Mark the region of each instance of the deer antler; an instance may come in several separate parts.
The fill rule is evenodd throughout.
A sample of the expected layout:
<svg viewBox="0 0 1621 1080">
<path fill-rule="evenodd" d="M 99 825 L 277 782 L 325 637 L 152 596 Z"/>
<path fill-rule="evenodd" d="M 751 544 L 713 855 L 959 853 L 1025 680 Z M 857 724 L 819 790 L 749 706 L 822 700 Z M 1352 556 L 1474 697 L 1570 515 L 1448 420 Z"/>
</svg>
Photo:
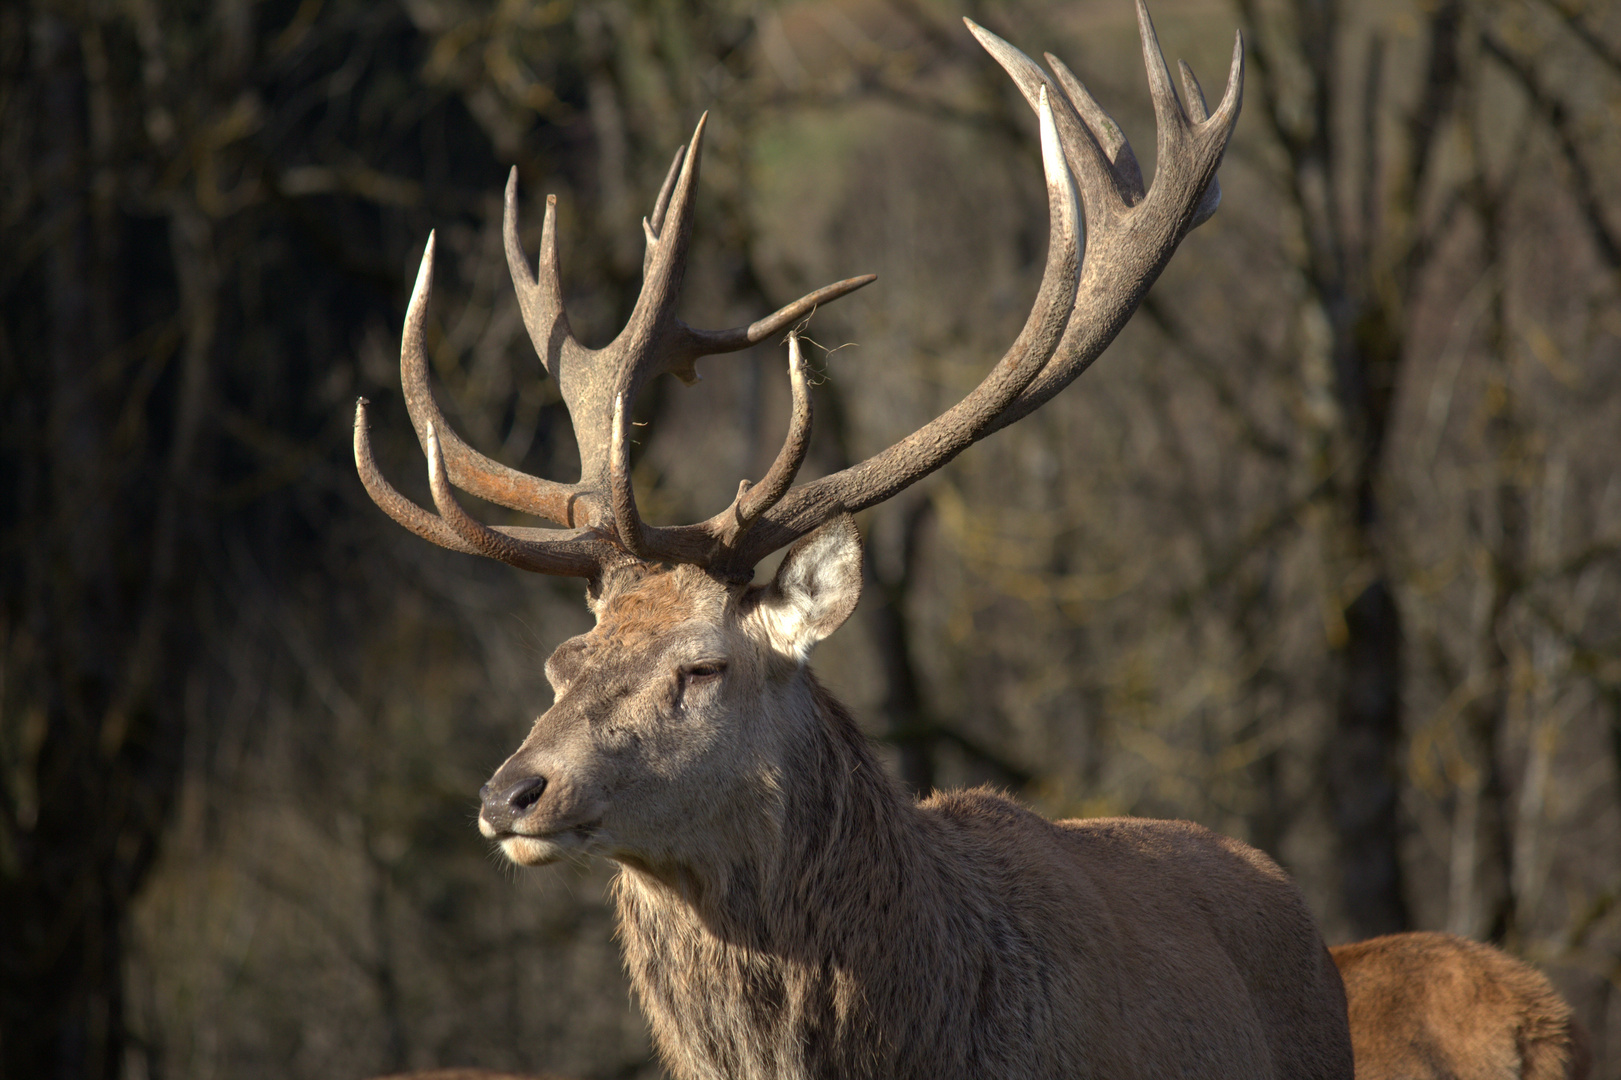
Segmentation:
<svg viewBox="0 0 1621 1080">
<path fill-rule="evenodd" d="M 508 260 L 526 327 L 547 371 L 557 378 L 576 433 L 582 465 L 580 481 L 565 485 L 504 466 L 473 449 L 456 435 L 434 401 L 428 379 L 424 331 L 435 247 L 430 233 L 406 318 L 401 351 L 401 374 L 408 410 L 429 463 L 438 516 L 415 505 L 391 486 L 378 470 L 369 445 L 365 399 L 357 402 L 355 432 L 356 465 L 369 494 L 391 517 L 418 535 L 454 550 L 479 553 L 543 573 L 593 577 L 607 564 L 642 556 L 637 520 L 620 516 L 629 481 L 617 482 L 615 468 L 625 465 L 610 439 L 614 410 L 629 410 L 642 386 L 665 371 L 691 383 L 698 378 L 693 364 L 700 356 L 736 351 L 772 337 L 823 305 L 875 280 L 871 274 L 828 285 L 747 326 L 714 332 L 688 326 L 675 315 L 691 229 L 706 114 L 699 122 L 689 145 L 678 151 L 650 218 L 643 221 L 647 239 L 643 287 L 626 326 L 609 345 L 596 351 L 580 345 L 571 334 L 562 304 L 555 238 L 555 196 L 548 196 L 538 275 L 529 271 L 517 232 L 517 170 L 513 169 L 506 188 L 504 235 Z M 554 521 L 566 529 L 488 528 L 471 519 L 455 502 L 450 485 L 492 502 Z"/>
<path fill-rule="evenodd" d="M 1061 147 L 1047 91 L 1042 88 L 1037 103 L 1049 205 L 1049 241 L 1046 266 L 1037 297 L 1021 333 L 978 387 L 951 409 L 900 442 L 863 463 L 798 488 L 784 488 L 745 521 L 736 513 L 740 503 L 699 525 L 647 530 L 649 551 L 668 561 L 700 562 L 719 576 L 746 580 L 759 560 L 841 512 L 853 512 L 882 501 L 945 463 L 983 434 L 987 427 L 1037 376 L 1059 345 L 1076 299 L 1080 268 L 1082 223 L 1075 185 Z M 707 557 L 694 558 L 701 549 Z"/>
<path fill-rule="evenodd" d="M 1000 380 L 1008 357 L 963 401 L 917 431 L 867 460 L 791 491 L 762 518 L 736 554 L 745 566 L 807 533 L 838 512 L 855 512 L 879 503 L 945 464 L 973 442 L 1029 414 L 1065 387 L 1099 356 L 1128 320 L 1185 235 L 1213 214 L 1221 196 L 1215 175 L 1240 109 L 1243 78 L 1243 38 L 1237 37 L 1226 91 L 1214 114 L 1209 113 L 1197 81 L 1186 64 L 1180 65 L 1189 102 L 1186 112 L 1174 91 L 1146 6 L 1138 0 L 1135 6 L 1158 130 L 1155 179 L 1145 191 L 1140 167 L 1120 129 L 1061 62 L 1048 54 L 1057 82 L 1020 51 L 967 19 L 969 30 L 1004 68 L 1042 119 L 1044 144 L 1052 121 L 1083 199 L 1087 232 L 1085 260 L 1066 329 L 1038 372 L 1009 393 L 1013 380 Z"/>
<path fill-rule="evenodd" d="M 538 273 L 530 273 L 517 234 L 515 169 L 506 187 L 506 251 L 526 326 L 546 369 L 558 380 L 581 448 L 581 480 L 565 485 L 514 471 L 476 452 L 451 431 L 430 395 L 422 336 L 434 247 L 430 238 L 406 320 L 401 362 L 407 405 L 428 459 L 437 516 L 409 503 L 378 474 L 367 442 L 364 399 L 356 406 L 356 459 L 364 484 L 382 509 L 415 533 L 454 550 L 481 553 L 538 572 L 593 577 L 606 565 L 632 559 L 696 564 L 727 580 L 748 580 L 757 561 L 835 516 L 876 505 L 945 464 L 970 444 L 1038 408 L 1082 372 L 1117 335 L 1185 235 L 1214 212 L 1220 196 L 1215 174 L 1240 109 L 1243 74 L 1242 39 L 1237 40 L 1224 97 L 1212 115 L 1188 66 L 1182 64 L 1187 110 L 1176 96 L 1145 6 L 1137 0 L 1139 27 L 1157 123 L 1156 177 L 1145 189 L 1140 167 L 1120 130 L 1066 67 L 1049 53 L 1052 77 L 1005 41 L 965 19 L 970 30 L 1012 77 L 1039 118 L 1050 213 L 1049 249 L 1041 286 L 1022 333 L 974 391 L 925 426 L 859 464 L 798 487 L 791 486 L 808 445 L 812 411 L 796 334 L 789 335 L 793 413 L 784 446 L 760 483 L 742 482 L 729 508 L 693 526 L 658 527 L 641 521 L 630 479 L 627 426 L 637 394 L 651 378 L 667 372 L 691 383 L 697 357 L 745 348 L 787 328 L 816 307 L 875 280 L 870 275 L 831 284 L 746 327 L 717 332 L 691 329 L 674 316 L 689 238 L 704 120 L 674 160 L 649 219 L 643 289 L 625 329 L 603 350 L 589 350 L 574 341 L 562 306 L 555 237 L 555 197 L 548 197 Z M 572 529 L 488 528 L 466 516 L 450 493 L 450 485 Z M 1082 261 L 1083 205 L 1088 236 Z"/>
<path fill-rule="evenodd" d="M 1216 173 L 1241 108 L 1244 67 L 1243 35 L 1236 33 L 1228 81 L 1214 115 L 1209 112 L 1200 84 L 1186 61 L 1178 63 L 1187 99 L 1186 112 L 1176 95 L 1144 0 L 1135 0 L 1140 38 L 1157 120 L 1156 173 L 1152 187 L 1145 191 L 1140 167 L 1122 131 L 1060 60 L 1045 53 L 1069 106 L 1057 109 L 1060 135 L 1082 191 L 1091 238 L 1075 314 L 1053 361 L 988 430 L 995 431 L 1024 417 L 1065 388 L 1100 355 L 1127 320 L 1169 260 L 1184 235 L 1214 215 L 1222 197 Z M 1052 90 L 1052 80 L 1022 52 L 969 21 L 969 28 L 1014 80 L 1033 109 L 1040 89 Z"/>
</svg>

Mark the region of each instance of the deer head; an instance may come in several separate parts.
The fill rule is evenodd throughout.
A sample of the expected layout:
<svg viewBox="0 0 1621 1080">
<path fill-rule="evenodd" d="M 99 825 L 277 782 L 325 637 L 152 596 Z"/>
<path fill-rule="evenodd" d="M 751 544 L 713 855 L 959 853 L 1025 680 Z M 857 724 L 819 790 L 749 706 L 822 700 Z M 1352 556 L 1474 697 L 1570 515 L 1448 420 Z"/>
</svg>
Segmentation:
<svg viewBox="0 0 1621 1080">
<path fill-rule="evenodd" d="M 780 817 L 781 769 L 806 753 L 817 719 L 816 701 L 801 672 L 810 648 L 840 626 L 856 605 L 861 583 L 861 544 L 851 518 L 843 514 L 794 545 L 769 586 L 726 583 L 695 567 L 653 568 L 634 562 L 608 571 L 593 602 L 597 627 L 560 645 L 545 666 L 557 700 L 483 790 L 480 826 L 516 863 L 541 864 L 573 852 L 604 854 L 670 881 L 693 869 L 722 868 L 758 843 L 756 823 Z"/>
<path fill-rule="evenodd" d="M 1213 213 L 1220 194 L 1214 177 L 1240 106 L 1243 50 L 1236 44 L 1224 98 L 1212 114 L 1190 69 L 1182 67 L 1186 106 L 1177 98 L 1145 8 L 1138 4 L 1139 26 L 1158 126 L 1157 175 L 1148 187 L 1121 131 L 1063 64 L 1048 55 L 1051 73 L 971 21 L 968 27 L 1014 80 L 1038 116 L 1050 216 L 1049 246 L 1041 285 L 1023 330 L 977 388 L 934 420 L 867 460 L 809 483 L 793 484 L 809 442 L 811 403 L 797 337 L 788 335 L 792 417 L 781 450 L 760 482 L 742 481 L 729 507 L 694 525 L 659 526 L 641 520 L 630 478 L 627 422 L 640 389 L 663 372 L 691 382 L 697 357 L 744 348 L 782 332 L 812 310 L 874 280 L 869 275 L 829 285 L 744 328 L 696 330 L 674 316 L 691 228 L 705 121 L 675 158 L 644 229 L 647 241 L 643 289 L 624 330 L 602 350 L 586 349 L 573 338 L 561 303 L 553 197 L 547 200 L 538 274 L 530 271 L 518 239 L 516 170 L 506 188 L 505 247 L 526 326 L 547 371 L 558 380 L 580 446 L 581 479 L 568 485 L 517 472 L 478 453 L 450 431 L 429 390 L 423 336 L 435 244 L 429 239 L 406 318 L 400 367 L 408 408 L 425 453 L 436 514 L 410 503 L 379 475 L 368 442 L 365 400 L 356 406 L 355 453 L 361 479 L 377 504 L 413 532 L 447 548 L 493 557 L 529 571 L 586 578 L 597 627 L 561 645 L 546 664 L 557 701 L 484 789 L 480 828 L 519 863 L 544 863 L 573 851 L 597 852 L 659 872 L 769 838 L 741 824 L 740 808 L 774 803 L 814 727 L 827 721 L 804 659 L 854 608 L 860 589 L 860 541 L 850 515 L 883 501 L 945 464 L 973 442 L 1038 408 L 1083 371 L 1122 327 L 1187 232 Z M 553 522 L 551 529 L 487 527 L 461 509 L 452 487 Z M 755 566 L 767 554 L 793 544 L 770 585 L 750 585 Z"/>
</svg>

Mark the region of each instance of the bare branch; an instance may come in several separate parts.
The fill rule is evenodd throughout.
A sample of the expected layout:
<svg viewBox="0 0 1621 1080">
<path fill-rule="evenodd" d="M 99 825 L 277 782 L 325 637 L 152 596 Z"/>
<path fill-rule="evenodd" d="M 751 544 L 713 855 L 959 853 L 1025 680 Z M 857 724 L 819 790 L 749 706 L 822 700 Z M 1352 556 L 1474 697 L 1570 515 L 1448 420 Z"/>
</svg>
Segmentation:
<svg viewBox="0 0 1621 1080">
<path fill-rule="evenodd" d="M 1612 270 L 1621 270 L 1621 233 L 1609 224 L 1592 171 L 1580 149 L 1575 131 L 1563 102 L 1551 95 L 1542 84 L 1529 64 L 1489 33 L 1482 33 L 1481 38 L 1483 49 L 1506 69 L 1529 99 L 1533 109 L 1551 128 L 1573 180 L 1574 196 L 1599 254 Z"/>
</svg>

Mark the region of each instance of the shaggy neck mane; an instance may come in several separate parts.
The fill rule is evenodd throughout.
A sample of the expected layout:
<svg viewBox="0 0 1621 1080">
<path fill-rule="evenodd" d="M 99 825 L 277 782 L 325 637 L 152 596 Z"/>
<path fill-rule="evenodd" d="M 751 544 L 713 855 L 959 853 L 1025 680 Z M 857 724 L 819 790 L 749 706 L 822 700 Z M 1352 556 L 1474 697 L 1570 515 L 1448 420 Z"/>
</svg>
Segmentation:
<svg viewBox="0 0 1621 1080">
<path fill-rule="evenodd" d="M 686 868 L 677 878 L 626 865 L 615 889 L 626 964 L 667 1062 L 678 1075 L 793 1076 L 806 1072 L 867 1072 L 894 1049 L 879 1045 L 871 1020 L 905 989 L 894 981 L 897 955 L 928 956 L 966 950 L 977 925 L 963 899 L 964 882 L 951 883 L 937 823 L 917 808 L 876 759 L 849 712 L 806 671 L 804 676 L 817 717 L 794 727 L 803 737 L 785 756 L 772 801 L 762 808 L 761 820 L 739 824 L 756 832 L 748 855 L 725 867 Z M 919 915 L 949 910 L 937 901 L 949 888 L 959 906 L 951 925 Z M 948 964 L 933 971 L 949 979 Z"/>
</svg>

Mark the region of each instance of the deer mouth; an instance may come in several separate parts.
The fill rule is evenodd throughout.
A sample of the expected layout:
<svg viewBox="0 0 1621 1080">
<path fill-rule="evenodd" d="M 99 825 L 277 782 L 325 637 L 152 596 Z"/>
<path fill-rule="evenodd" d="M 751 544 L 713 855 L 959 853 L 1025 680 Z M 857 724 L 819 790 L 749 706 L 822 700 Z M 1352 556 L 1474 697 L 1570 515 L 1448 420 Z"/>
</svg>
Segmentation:
<svg viewBox="0 0 1621 1080">
<path fill-rule="evenodd" d="M 599 821 L 586 822 L 553 831 L 486 830 L 481 819 L 481 831 L 497 842 L 505 856 L 515 863 L 526 866 L 542 866 L 575 854 L 589 854 L 600 825 Z"/>
</svg>

